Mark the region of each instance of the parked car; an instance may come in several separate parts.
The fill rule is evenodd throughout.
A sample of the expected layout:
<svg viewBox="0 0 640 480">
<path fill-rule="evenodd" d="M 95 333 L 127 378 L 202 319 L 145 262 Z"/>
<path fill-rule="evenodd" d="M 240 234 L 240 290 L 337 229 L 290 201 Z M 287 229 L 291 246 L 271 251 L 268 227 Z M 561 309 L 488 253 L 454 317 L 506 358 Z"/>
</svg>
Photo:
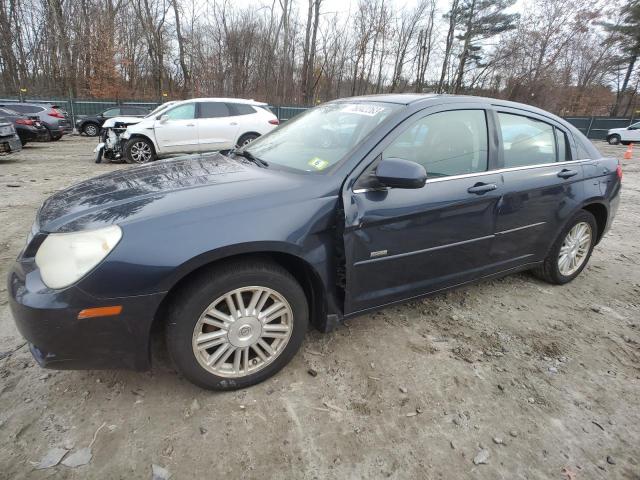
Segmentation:
<svg viewBox="0 0 640 480">
<path fill-rule="evenodd" d="M 17 134 L 12 123 L 4 118 L 0 116 L 0 156 L 4 156 L 13 153 L 18 152 L 22 149 L 22 145 L 20 139 Z"/>
<path fill-rule="evenodd" d="M 179 153 L 192 153 L 224 150 L 245 145 L 275 128 L 279 123 L 278 119 L 268 108 L 266 104 L 251 100 L 224 98 L 200 98 L 177 102 L 168 109 L 162 110 L 159 114 L 151 115 L 135 125 L 129 126 L 121 136 L 121 140 L 126 140 L 124 147 L 124 156 L 128 163 L 145 163 L 167 155 Z"/>
<path fill-rule="evenodd" d="M 73 127 L 66 111 L 59 106 L 54 104 L 22 103 L 7 103 L 0 106 L 8 108 L 24 115 L 33 116 L 38 116 L 42 124 L 47 128 L 49 139 L 53 141 L 59 140 L 64 134 L 68 134 L 73 131 Z"/>
<path fill-rule="evenodd" d="M 10 306 L 19 329 L 39 364 L 51 368 L 149 368 L 151 327 L 163 326 L 169 353 L 184 376 L 205 389 L 238 389 L 263 381 L 287 365 L 301 345 L 309 324 L 325 332 L 346 318 L 478 280 L 530 269 L 551 284 L 565 284 L 578 276 L 615 217 L 620 198 L 622 170 L 616 159 L 605 158 L 573 125 L 541 109 L 501 100 L 459 96 L 390 94 L 337 100 L 310 110 L 227 156 L 215 153 L 171 159 L 97 177 L 54 194 L 41 206 L 26 245 L 7 278 Z M 505 144 L 501 132 L 519 132 Z M 351 133 L 340 135 L 340 124 Z M 332 132 L 328 139 L 317 132 Z"/>
<path fill-rule="evenodd" d="M 97 136 L 101 133 L 101 128 L 105 121 L 112 118 L 121 116 L 141 118 L 149 114 L 149 108 L 123 105 L 110 108 L 94 116 L 88 116 L 78 119 L 75 125 L 78 132 L 83 133 L 88 136 Z"/>
<path fill-rule="evenodd" d="M 0 116 L 13 123 L 14 127 L 20 139 L 22 146 L 26 145 L 29 142 L 40 141 L 44 141 L 48 140 L 48 130 L 40 122 L 37 116 L 34 116 L 30 118 L 17 112 L 1 106 L 0 111 Z"/>
<path fill-rule="evenodd" d="M 143 119 L 139 117 L 115 117 L 107 120 L 103 123 L 101 131 L 101 141 L 96 147 L 94 151 L 96 155 L 95 162 L 100 163 L 105 159 L 111 161 L 120 161 L 123 157 L 123 151 L 122 144 L 120 137 L 129 126 L 139 123 Z M 173 105 L 176 101 L 169 101 L 160 105 L 144 118 L 157 114 Z"/>
<path fill-rule="evenodd" d="M 612 145 L 616 145 L 621 143 L 625 145 L 634 142 L 640 142 L 640 121 L 625 128 L 619 128 L 609 129 L 607 135 L 607 139 L 608 143 Z"/>
</svg>

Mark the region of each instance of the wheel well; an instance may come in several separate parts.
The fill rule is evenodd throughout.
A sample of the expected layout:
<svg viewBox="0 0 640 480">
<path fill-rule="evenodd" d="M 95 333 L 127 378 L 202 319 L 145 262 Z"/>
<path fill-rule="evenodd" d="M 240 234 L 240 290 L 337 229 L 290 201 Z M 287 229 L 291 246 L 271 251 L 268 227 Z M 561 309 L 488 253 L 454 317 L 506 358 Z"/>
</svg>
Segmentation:
<svg viewBox="0 0 640 480">
<path fill-rule="evenodd" d="M 312 267 L 304 260 L 293 255 L 279 252 L 255 252 L 257 253 L 238 254 L 211 262 L 201 266 L 190 272 L 180 279 L 169 291 L 161 303 L 157 310 L 151 327 L 152 333 L 156 333 L 163 326 L 167 310 L 173 299 L 178 292 L 187 287 L 193 278 L 208 269 L 214 269 L 222 264 L 250 258 L 271 261 L 286 269 L 302 286 L 308 301 L 310 318 L 310 324 L 319 329 L 326 315 L 326 294 L 322 282 Z M 151 342 L 150 336 L 149 347 Z"/>
<path fill-rule="evenodd" d="M 138 133 L 133 133 L 126 141 L 126 143 L 135 138 L 142 138 L 146 140 L 150 143 L 154 153 L 158 152 L 157 151 L 154 141 L 146 135 Z"/>
<path fill-rule="evenodd" d="M 261 134 L 257 132 L 253 131 L 248 131 L 250 132 L 245 132 L 241 135 L 238 137 L 238 141 L 242 138 L 247 135 L 257 135 L 258 137 L 262 135 Z"/>
<path fill-rule="evenodd" d="M 598 203 L 594 203 L 585 206 L 582 208 L 592 214 L 595 217 L 598 229 L 598 234 L 596 244 L 600 241 L 603 235 L 604 231 L 606 227 L 608 216 L 607 208 L 602 204 Z"/>
</svg>

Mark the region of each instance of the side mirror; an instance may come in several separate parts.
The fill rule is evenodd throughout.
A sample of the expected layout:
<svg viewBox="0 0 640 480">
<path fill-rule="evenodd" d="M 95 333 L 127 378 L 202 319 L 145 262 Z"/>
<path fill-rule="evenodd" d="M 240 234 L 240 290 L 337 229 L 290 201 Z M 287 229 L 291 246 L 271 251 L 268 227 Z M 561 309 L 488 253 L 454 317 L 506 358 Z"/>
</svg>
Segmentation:
<svg viewBox="0 0 640 480">
<path fill-rule="evenodd" d="M 421 188 L 425 185 L 427 177 L 427 172 L 423 166 L 414 162 L 398 158 L 388 158 L 382 160 L 378 165 L 376 169 L 375 175 L 379 182 L 384 185 L 392 188 L 415 189 Z"/>
<path fill-rule="evenodd" d="M 169 120 L 169 116 L 167 115 L 161 115 L 159 118 L 159 122 L 163 124 L 167 122 Z"/>
</svg>

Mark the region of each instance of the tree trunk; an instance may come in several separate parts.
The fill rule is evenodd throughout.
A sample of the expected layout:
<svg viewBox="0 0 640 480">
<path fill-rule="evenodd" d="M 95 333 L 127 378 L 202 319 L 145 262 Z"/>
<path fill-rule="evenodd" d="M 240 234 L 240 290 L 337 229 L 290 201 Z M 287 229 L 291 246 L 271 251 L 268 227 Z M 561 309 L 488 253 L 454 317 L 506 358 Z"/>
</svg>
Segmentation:
<svg viewBox="0 0 640 480">
<path fill-rule="evenodd" d="M 181 28 L 179 12 L 177 0 L 172 1 L 174 11 L 176 27 L 176 31 L 178 47 L 179 51 L 179 62 L 182 70 L 184 82 L 183 87 L 183 93 L 186 97 L 190 90 L 190 76 L 189 71 L 187 67 L 185 57 L 184 40 L 181 33 Z"/>
<path fill-rule="evenodd" d="M 458 8 L 459 0 L 453 0 L 450 12 L 449 27 L 446 39 L 445 50 L 440 79 L 437 88 L 437 93 L 442 93 L 447 72 L 454 38 L 455 30 L 457 23 Z"/>
</svg>

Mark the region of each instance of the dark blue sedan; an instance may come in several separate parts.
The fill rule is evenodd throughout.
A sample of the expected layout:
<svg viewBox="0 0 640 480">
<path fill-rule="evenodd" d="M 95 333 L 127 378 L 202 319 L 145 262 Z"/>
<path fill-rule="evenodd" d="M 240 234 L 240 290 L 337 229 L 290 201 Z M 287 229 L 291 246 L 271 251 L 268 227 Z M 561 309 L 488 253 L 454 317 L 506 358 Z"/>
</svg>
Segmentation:
<svg viewBox="0 0 640 480">
<path fill-rule="evenodd" d="M 154 325 L 163 325 L 170 355 L 185 377 L 204 388 L 235 389 L 261 382 L 285 366 L 300 347 L 309 325 L 326 332 L 344 319 L 391 304 L 487 278 L 529 269 L 549 283 L 565 284 L 579 275 L 613 220 L 619 202 L 622 172 L 617 160 L 603 157 L 579 131 L 558 117 L 530 106 L 485 98 L 428 95 L 385 95 L 338 100 L 316 107 L 243 148 L 225 155 L 215 153 L 165 160 L 97 177 L 55 194 L 41 206 L 26 245 L 9 275 L 8 284 L 15 321 L 40 365 L 52 368 L 150 368 L 150 331 Z"/>
</svg>

